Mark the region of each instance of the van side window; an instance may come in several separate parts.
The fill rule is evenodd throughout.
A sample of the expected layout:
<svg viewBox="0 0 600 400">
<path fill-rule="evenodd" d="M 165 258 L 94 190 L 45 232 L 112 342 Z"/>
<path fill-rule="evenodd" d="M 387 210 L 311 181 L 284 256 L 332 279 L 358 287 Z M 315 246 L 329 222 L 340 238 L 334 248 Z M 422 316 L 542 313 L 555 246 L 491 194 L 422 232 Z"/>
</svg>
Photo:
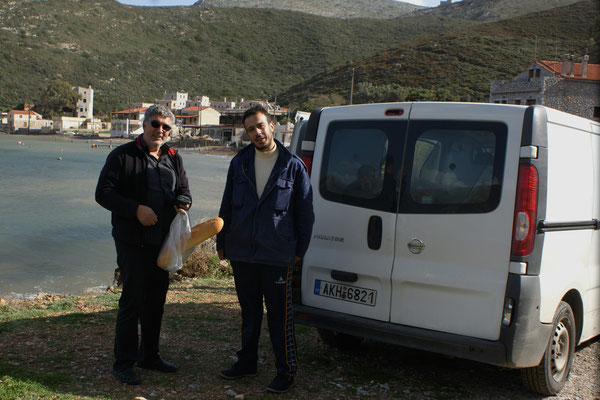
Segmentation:
<svg viewBox="0 0 600 400">
<path fill-rule="evenodd" d="M 499 204 L 506 143 L 506 128 L 504 124 L 486 122 L 419 121 L 411 123 L 407 146 L 406 165 L 408 169 L 405 175 L 400 212 L 417 213 L 479 213 L 492 211 Z"/>
<path fill-rule="evenodd" d="M 401 159 L 395 160 L 391 152 L 392 147 L 402 146 L 406 122 L 370 121 L 335 121 L 330 124 L 324 149 L 324 153 L 320 177 L 320 192 L 323 197 L 331 201 L 372 209 L 395 212 L 397 199 L 397 176 L 401 166 Z"/>
</svg>

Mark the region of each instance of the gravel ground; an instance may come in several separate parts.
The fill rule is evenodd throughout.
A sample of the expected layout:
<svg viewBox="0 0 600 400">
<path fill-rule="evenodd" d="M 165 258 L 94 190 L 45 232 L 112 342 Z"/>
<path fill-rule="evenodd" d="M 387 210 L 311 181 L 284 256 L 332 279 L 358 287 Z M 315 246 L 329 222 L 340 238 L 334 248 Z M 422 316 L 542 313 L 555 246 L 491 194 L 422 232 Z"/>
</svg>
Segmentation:
<svg viewBox="0 0 600 400">
<path fill-rule="evenodd" d="M 61 398 L 112 399 L 176 400 L 181 399 L 231 399 L 237 394 L 239 399 L 507 399 L 600 399 L 600 339 L 594 339 L 578 348 L 570 379 L 561 393 L 555 397 L 539 396 L 529 391 L 521 384 L 519 371 L 373 342 L 365 342 L 350 351 L 329 348 L 320 339 L 315 329 L 296 324 L 300 368 L 296 386 L 289 393 L 274 396 L 264 390 L 274 375 L 274 362 L 265 321 L 259 347 L 259 370 L 256 377 L 230 381 L 219 378 L 218 373 L 233 364 L 240 337 L 240 312 L 231 280 L 201 281 L 174 283 L 169 293 L 161 337 L 161 354 L 181 368 L 176 374 L 162 374 L 141 369 L 143 385 L 133 387 L 119 384 L 111 375 L 112 345 L 117 295 L 103 299 L 94 297 L 72 300 L 59 296 L 42 297 L 33 303 L 13 303 L 11 307 L 29 307 L 58 310 L 43 317 L 28 318 L 0 323 L 0 385 L 26 380 L 40 383 L 51 389 L 53 395 L 41 398 L 36 391 L 1 400 L 51 398 Z"/>
</svg>

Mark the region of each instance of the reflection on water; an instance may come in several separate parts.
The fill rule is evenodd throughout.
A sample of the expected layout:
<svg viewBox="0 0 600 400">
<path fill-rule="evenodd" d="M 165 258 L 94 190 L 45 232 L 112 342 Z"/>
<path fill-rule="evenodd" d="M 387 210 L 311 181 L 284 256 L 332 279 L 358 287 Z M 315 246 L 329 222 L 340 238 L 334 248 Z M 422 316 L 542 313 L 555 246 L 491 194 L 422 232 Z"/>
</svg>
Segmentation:
<svg viewBox="0 0 600 400">
<path fill-rule="evenodd" d="M 92 288 L 103 288 L 112 282 L 113 271 L 116 267 L 114 245 L 110 233 L 110 213 L 95 202 L 94 191 L 98 176 L 110 149 L 106 147 L 91 147 L 92 140 L 55 137 L 0 135 L 0 247 L 0 297 L 28 297 L 41 292 L 81 294 Z M 230 158 L 198 154 L 192 151 L 181 151 L 194 200 L 190 216 L 192 225 L 217 215 Z"/>
</svg>

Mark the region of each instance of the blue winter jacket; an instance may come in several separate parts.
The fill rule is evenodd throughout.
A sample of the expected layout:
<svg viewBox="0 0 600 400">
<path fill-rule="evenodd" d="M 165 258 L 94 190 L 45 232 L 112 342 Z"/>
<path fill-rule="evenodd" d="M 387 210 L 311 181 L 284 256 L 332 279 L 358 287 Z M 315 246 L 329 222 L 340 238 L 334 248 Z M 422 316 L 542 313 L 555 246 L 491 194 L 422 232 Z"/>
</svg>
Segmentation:
<svg viewBox="0 0 600 400">
<path fill-rule="evenodd" d="M 260 199 L 257 195 L 255 173 L 255 147 L 251 144 L 240 151 L 230 163 L 219 215 L 224 221 L 224 227 L 217 237 L 217 250 L 224 250 L 225 258 L 230 260 L 281 266 L 292 266 L 296 256 L 303 257 L 308 247 L 311 236 L 314 219 L 311 184 L 304 163 L 295 155 L 291 154 L 280 142 L 275 141 L 280 152 Z"/>
</svg>

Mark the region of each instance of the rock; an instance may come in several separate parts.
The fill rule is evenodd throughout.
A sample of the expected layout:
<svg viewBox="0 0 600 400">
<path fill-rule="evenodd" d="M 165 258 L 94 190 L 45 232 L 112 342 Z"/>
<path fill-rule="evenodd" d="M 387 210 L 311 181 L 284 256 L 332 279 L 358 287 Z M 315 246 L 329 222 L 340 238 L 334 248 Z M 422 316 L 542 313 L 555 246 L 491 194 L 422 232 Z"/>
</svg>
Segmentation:
<svg viewBox="0 0 600 400">
<path fill-rule="evenodd" d="M 239 394 L 235 396 L 234 399 L 235 400 L 243 400 L 245 399 L 245 395 L 243 394 Z"/>
<path fill-rule="evenodd" d="M 0 306 L 4 306 L 8 304 L 7 303 L 4 299 L 0 298 Z"/>
<path fill-rule="evenodd" d="M 226 393 L 228 396 L 236 398 L 234 397 L 238 395 L 238 393 L 237 393 L 233 390 L 232 389 L 228 389 Z"/>
<path fill-rule="evenodd" d="M 146 400 L 146 398 L 141 396 L 138 396 L 137 398 L 136 396 L 134 400 Z"/>
</svg>

